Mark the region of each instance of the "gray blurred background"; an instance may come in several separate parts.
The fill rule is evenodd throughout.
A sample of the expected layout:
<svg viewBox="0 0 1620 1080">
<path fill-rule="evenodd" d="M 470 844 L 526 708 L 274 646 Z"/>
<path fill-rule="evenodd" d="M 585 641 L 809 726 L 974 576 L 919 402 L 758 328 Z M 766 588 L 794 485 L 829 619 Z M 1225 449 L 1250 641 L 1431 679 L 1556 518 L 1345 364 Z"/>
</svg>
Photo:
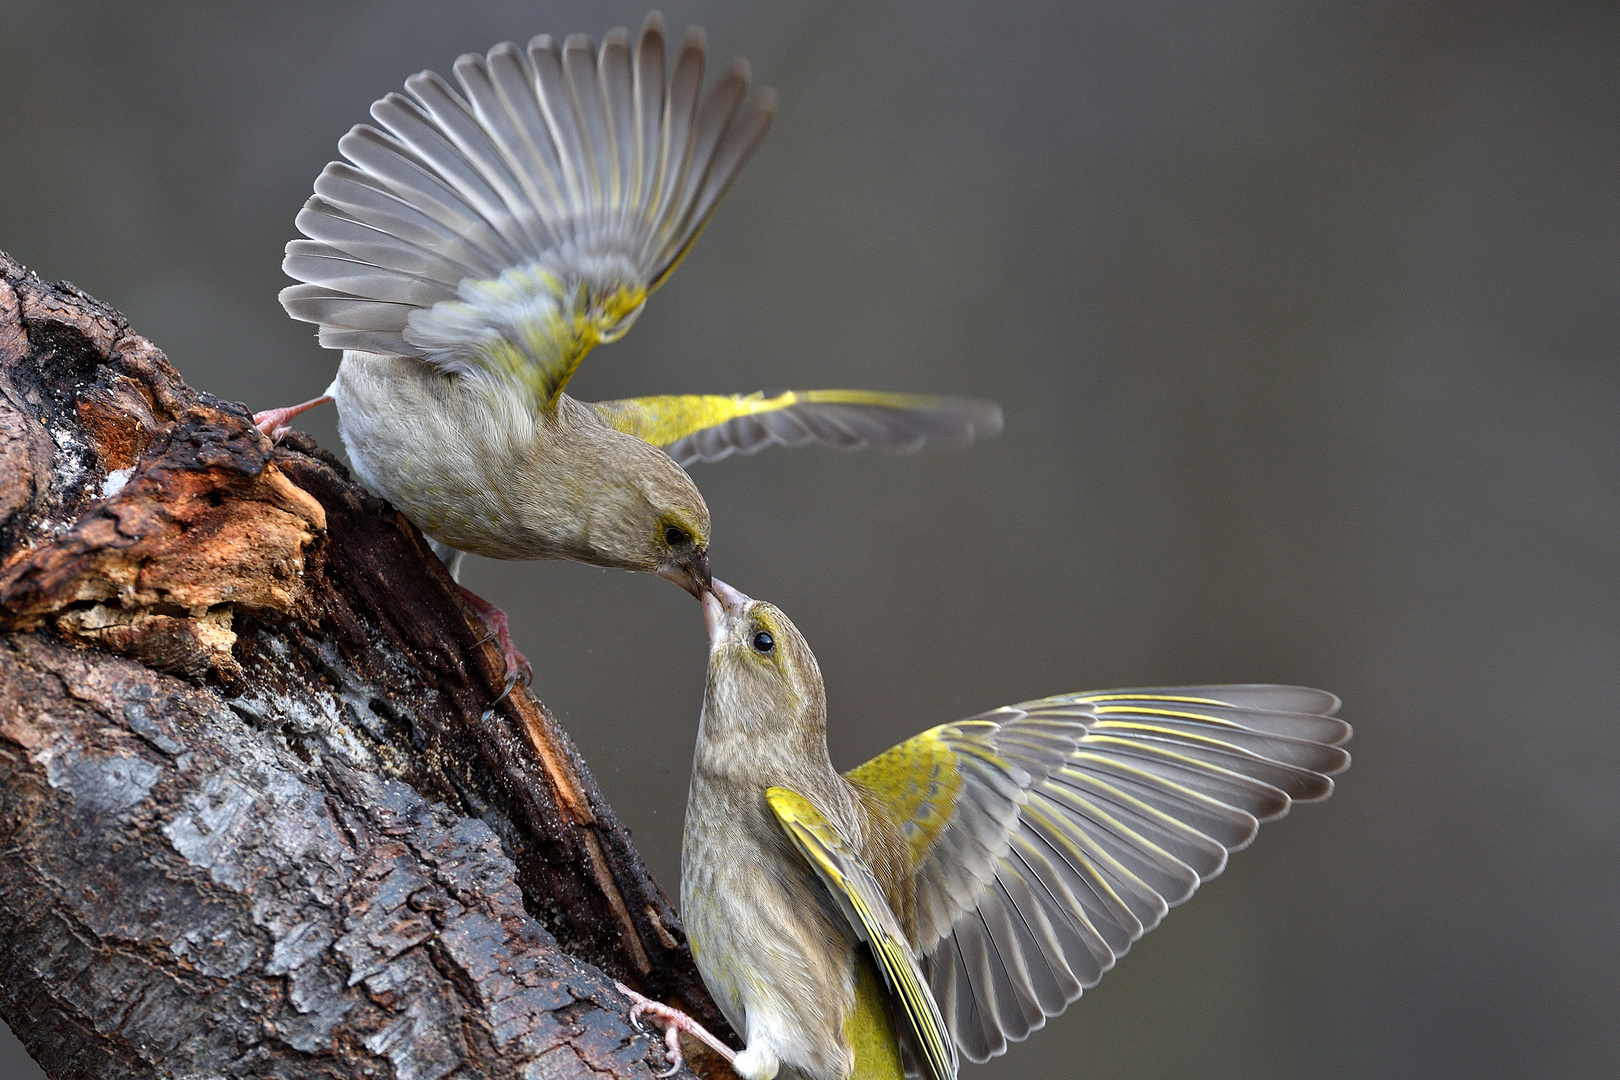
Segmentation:
<svg viewBox="0 0 1620 1080">
<path fill-rule="evenodd" d="M 624 341 L 594 353 L 571 388 L 582 397 L 847 385 L 985 395 L 1005 405 L 1007 433 L 992 443 L 899 457 L 782 450 L 696 469 L 713 513 L 719 575 L 786 608 L 816 647 L 829 687 L 834 762 L 847 767 L 929 725 L 1035 695 L 1124 684 L 1264 680 L 1325 686 L 1345 698 L 1356 761 L 1333 799 L 1274 824 L 1065 1015 L 973 1077 L 1612 1077 L 1620 1074 L 1620 723 L 1616 723 L 1620 294 L 1620 11 L 1612 4 L 1361 3 L 665 3 L 671 28 L 705 24 L 716 59 L 743 54 L 782 100 L 775 127 L 695 250 Z M 199 388 L 264 409 L 318 394 L 336 363 L 275 301 L 293 218 L 341 134 L 409 74 L 506 39 L 640 24 L 641 3 L 64 4 L 0 1 L 0 248 L 121 308 Z M 680 829 L 706 650 L 698 606 L 665 582 L 569 565 L 471 562 L 467 583 L 509 609 L 541 694 L 572 732 L 665 888 L 676 891 Z M 334 413 L 323 409 L 303 425 L 336 450 Z M 0 1073 L 39 1075 L 12 1041 Z"/>
</svg>

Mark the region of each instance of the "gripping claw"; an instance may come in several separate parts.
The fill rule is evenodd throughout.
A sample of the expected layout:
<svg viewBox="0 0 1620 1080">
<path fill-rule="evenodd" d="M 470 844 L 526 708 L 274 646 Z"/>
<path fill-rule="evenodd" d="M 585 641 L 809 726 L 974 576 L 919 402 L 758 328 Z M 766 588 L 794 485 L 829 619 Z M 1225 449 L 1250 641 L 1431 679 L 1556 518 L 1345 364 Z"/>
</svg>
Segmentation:
<svg viewBox="0 0 1620 1080">
<path fill-rule="evenodd" d="M 489 633 L 478 642 L 482 644 L 494 638 L 500 645 L 506 665 L 506 675 L 503 691 L 495 701 L 497 705 L 509 696 L 520 680 L 525 686 L 532 683 L 532 666 L 525 656 L 515 648 L 511 640 L 508 615 L 503 610 L 458 583 L 457 587 L 470 606 L 478 613 Z"/>
<path fill-rule="evenodd" d="M 683 1031 L 694 1036 L 719 1054 L 729 1063 L 735 1063 L 736 1052 L 719 1040 L 684 1012 L 645 997 L 621 983 L 615 982 L 616 988 L 632 1002 L 628 1018 L 637 1031 L 645 1031 L 640 1021 L 643 1015 L 647 1015 L 664 1028 L 664 1040 L 670 1065 L 666 1071 L 656 1074 L 661 1078 L 671 1077 L 682 1068 L 684 1061 L 679 1045 L 679 1034 Z"/>
</svg>

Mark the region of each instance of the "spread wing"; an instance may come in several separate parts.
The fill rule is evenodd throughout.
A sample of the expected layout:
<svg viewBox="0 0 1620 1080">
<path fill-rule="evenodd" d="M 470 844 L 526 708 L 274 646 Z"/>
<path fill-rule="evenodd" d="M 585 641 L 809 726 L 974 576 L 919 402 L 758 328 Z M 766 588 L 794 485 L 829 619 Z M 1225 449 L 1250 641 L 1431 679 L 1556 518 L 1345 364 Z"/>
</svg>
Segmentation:
<svg viewBox="0 0 1620 1080">
<path fill-rule="evenodd" d="M 320 325 L 320 342 L 329 347 L 415 356 L 462 375 L 521 380 L 551 402 L 592 345 L 623 333 L 649 293 L 678 263 L 767 129 L 775 103 L 769 90 L 747 105 L 748 66 L 736 60 L 700 100 L 705 48 L 701 30 L 689 32 L 666 79 L 662 22 L 650 15 L 633 49 L 624 29 L 609 32 L 599 51 L 581 34 L 561 45 L 543 35 L 521 50 L 509 42 L 457 60 L 454 70 L 460 91 L 432 72 L 420 73 L 371 107 L 376 126 L 357 125 L 338 144 L 345 161 L 328 164 L 296 223 L 307 238 L 289 243 L 283 269 L 304 283 L 282 291 L 281 301 L 293 317 Z"/>
<path fill-rule="evenodd" d="M 908 941 L 873 874 L 833 824 L 808 799 L 785 787 L 768 788 L 766 797 L 785 832 L 820 877 L 854 931 L 867 944 L 895 1006 L 895 1014 L 905 1024 L 932 1080 L 955 1080 L 958 1060 L 939 1009 L 926 985 Z"/>
<path fill-rule="evenodd" d="M 1021 1040 L 1095 983 L 1138 938 L 1225 866 L 1228 854 L 1249 844 L 1260 823 L 1284 815 L 1293 801 L 1321 800 L 1333 791 L 1330 776 L 1348 767 L 1349 725 L 1333 717 L 1339 700 L 1321 691 L 1275 686 L 1234 686 L 1102 692 L 1059 696 L 1005 708 L 921 734 L 846 774 L 887 805 L 912 845 L 917 903 L 914 943 L 956 1044 L 968 1058 L 981 1063 Z"/>
<path fill-rule="evenodd" d="M 930 440 L 961 443 L 998 434 L 1003 426 L 1000 407 L 981 400 L 850 390 L 814 390 L 730 395 L 691 395 L 659 396 L 601 402 L 594 406 L 606 424 L 663 448 L 682 466 L 701 461 L 718 461 L 734 453 L 751 454 L 768 445 L 797 446 L 815 442 L 850 451 L 871 445 L 898 452 L 911 452 Z"/>
</svg>

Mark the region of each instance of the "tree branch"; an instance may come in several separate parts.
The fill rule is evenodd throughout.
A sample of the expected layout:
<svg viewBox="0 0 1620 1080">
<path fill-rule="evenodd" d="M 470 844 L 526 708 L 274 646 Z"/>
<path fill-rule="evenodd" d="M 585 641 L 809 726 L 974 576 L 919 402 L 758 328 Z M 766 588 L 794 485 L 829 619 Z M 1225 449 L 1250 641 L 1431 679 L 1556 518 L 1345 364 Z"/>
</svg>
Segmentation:
<svg viewBox="0 0 1620 1080">
<path fill-rule="evenodd" d="M 644 1075 L 663 1060 L 652 1039 L 634 1034 L 606 972 L 727 1032 L 697 976 L 677 917 L 549 710 L 521 687 L 496 708 L 505 667 L 419 532 L 301 435 L 272 448 L 242 408 L 194 391 L 122 317 L 67 284 L 49 285 L 0 254 L 0 872 L 0 1014 L 53 1077 L 248 1075 L 379 1077 Z M 693 1053 L 705 1074 L 721 1066 Z"/>
</svg>

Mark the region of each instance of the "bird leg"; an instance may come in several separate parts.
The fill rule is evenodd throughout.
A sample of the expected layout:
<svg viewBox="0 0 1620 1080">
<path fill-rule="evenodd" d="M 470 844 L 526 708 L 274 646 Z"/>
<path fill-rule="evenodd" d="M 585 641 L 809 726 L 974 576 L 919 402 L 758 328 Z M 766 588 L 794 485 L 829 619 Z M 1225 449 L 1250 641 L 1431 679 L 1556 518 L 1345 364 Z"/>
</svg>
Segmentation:
<svg viewBox="0 0 1620 1080">
<path fill-rule="evenodd" d="M 506 680 L 504 689 L 497 701 L 505 700 L 520 679 L 527 685 L 532 681 L 532 666 L 525 656 L 515 648 L 510 636 L 508 615 L 502 609 L 485 600 L 469 589 L 457 583 L 457 587 L 466 601 L 473 607 L 501 647 L 506 666 Z M 488 636 L 483 641 L 491 640 Z"/>
<path fill-rule="evenodd" d="M 679 1033 L 684 1031 L 700 1040 L 724 1058 L 728 1064 L 735 1064 L 736 1053 L 685 1013 L 672 1007 L 645 997 L 621 983 L 615 982 L 617 989 L 633 1002 L 628 1016 L 637 1030 L 644 1030 L 639 1020 L 644 1013 L 663 1026 L 667 1055 L 671 1065 L 666 1072 L 655 1074 L 661 1077 L 672 1077 L 682 1066 L 683 1058 L 679 1045 Z"/>
<path fill-rule="evenodd" d="M 328 394 L 316 398 L 294 406 L 267 410 L 254 414 L 254 421 L 261 431 L 277 442 L 290 430 L 288 422 L 301 413 L 332 400 Z"/>
</svg>

